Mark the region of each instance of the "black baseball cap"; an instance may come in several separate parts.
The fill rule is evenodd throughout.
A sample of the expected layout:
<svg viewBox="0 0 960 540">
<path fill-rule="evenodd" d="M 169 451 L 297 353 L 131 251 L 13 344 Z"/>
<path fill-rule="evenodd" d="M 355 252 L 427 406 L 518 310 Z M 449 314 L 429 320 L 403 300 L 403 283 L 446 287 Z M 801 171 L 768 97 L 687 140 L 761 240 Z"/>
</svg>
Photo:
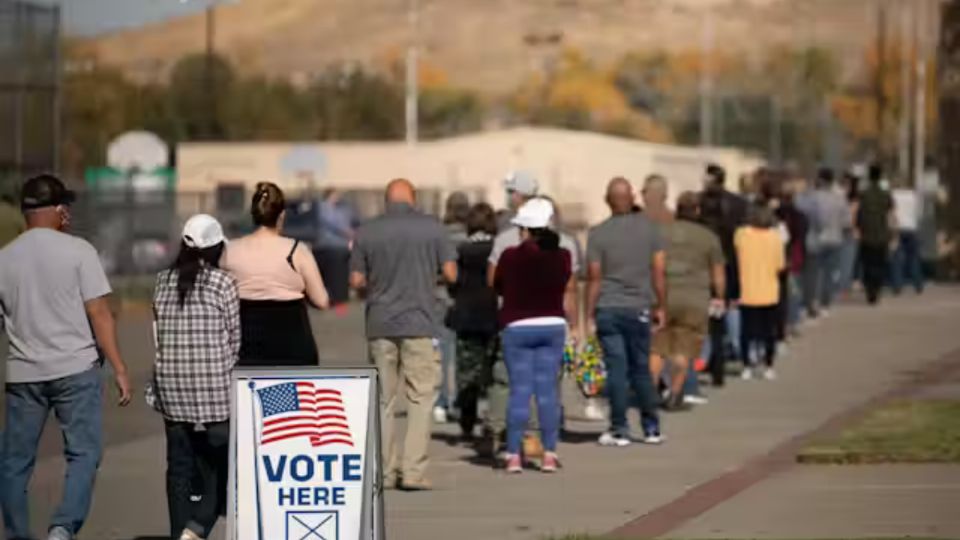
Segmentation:
<svg viewBox="0 0 960 540">
<path fill-rule="evenodd" d="M 75 193 L 67 189 L 60 179 L 50 174 L 43 174 L 28 179 L 24 184 L 21 191 L 21 210 L 30 210 L 61 205 L 68 205 L 74 202 L 76 198 Z"/>
</svg>

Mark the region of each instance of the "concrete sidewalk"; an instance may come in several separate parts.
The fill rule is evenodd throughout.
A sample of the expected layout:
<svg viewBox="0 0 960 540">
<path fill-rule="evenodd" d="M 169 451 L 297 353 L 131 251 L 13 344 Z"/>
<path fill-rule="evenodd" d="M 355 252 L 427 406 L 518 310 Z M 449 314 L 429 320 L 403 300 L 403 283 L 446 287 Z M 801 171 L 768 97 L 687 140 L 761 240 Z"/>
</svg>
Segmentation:
<svg viewBox="0 0 960 540">
<path fill-rule="evenodd" d="M 511 478 L 471 462 L 472 451 L 445 442 L 454 432 L 452 426 L 441 426 L 432 448 L 434 458 L 431 473 L 437 489 L 431 493 L 388 493 L 388 538 L 406 540 L 455 538 L 461 540 L 534 539 L 553 534 L 608 532 L 684 495 L 688 490 L 734 469 L 787 440 L 816 428 L 833 416 L 905 381 L 912 372 L 960 348 L 960 333 L 955 329 L 960 312 L 960 289 L 933 287 L 920 299 L 909 296 L 890 300 L 874 310 L 860 305 L 839 306 L 832 318 L 808 329 L 778 366 L 780 380 L 773 382 L 731 380 L 726 389 L 710 394 L 711 403 L 691 413 L 664 416 L 667 443 L 660 447 L 600 448 L 593 441 L 604 425 L 577 423 L 570 425 L 575 440 L 563 443 L 560 449 L 566 469 L 552 477 L 532 472 Z M 164 487 L 164 440 L 157 417 L 144 411 L 109 421 L 112 431 L 128 424 L 136 436 L 122 437 L 113 434 L 99 479 L 94 511 L 82 537 L 92 539 L 124 539 L 164 535 L 166 518 Z M 62 468 L 59 458 L 49 457 L 38 466 L 33 497 L 38 532 L 55 504 Z M 362 351 L 362 330 L 356 312 L 346 319 L 331 321 L 324 319 L 317 336 L 321 347 L 334 346 L 346 354 L 357 355 Z M 924 494 L 932 498 L 925 518 L 950 524 L 954 518 L 935 504 L 949 488 L 937 488 Z M 683 529 L 698 523 L 667 517 L 661 528 L 688 536 L 711 535 L 702 529 Z M 871 481 L 868 469 L 863 479 L 849 478 L 850 486 Z M 860 534 L 896 534 L 901 529 L 887 531 L 861 530 Z M 790 531 L 789 523 L 781 523 L 783 531 Z M 818 479 L 801 479 L 815 485 Z M 125 348 L 145 345 L 126 343 Z"/>
</svg>

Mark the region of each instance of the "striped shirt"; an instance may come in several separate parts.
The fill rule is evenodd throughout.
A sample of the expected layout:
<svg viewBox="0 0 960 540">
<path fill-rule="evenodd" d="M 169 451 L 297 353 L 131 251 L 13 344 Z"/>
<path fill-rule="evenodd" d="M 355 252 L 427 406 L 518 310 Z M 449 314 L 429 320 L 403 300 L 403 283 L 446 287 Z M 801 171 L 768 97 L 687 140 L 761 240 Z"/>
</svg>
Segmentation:
<svg viewBox="0 0 960 540">
<path fill-rule="evenodd" d="M 147 391 L 147 402 L 170 421 L 197 423 L 221 422 L 230 419 L 230 382 L 231 372 L 238 359 L 240 344 L 239 296 L 236 281 L 229 273 L 219 269 L 204 267 L 197 276 L 197 281 L 181 308 L 177 290 L 177 270 L 165 270 L 158 275 L 154 297 L 154 309 L 157 352 L 153 380 Z"/>
</svg>

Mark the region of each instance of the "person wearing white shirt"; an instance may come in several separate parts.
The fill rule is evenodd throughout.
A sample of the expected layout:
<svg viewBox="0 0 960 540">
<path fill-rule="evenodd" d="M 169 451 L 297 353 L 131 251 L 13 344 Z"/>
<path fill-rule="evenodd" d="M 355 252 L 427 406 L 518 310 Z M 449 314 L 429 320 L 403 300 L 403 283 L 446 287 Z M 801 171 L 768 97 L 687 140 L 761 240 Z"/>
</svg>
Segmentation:
<svg viewBox="0 0 960 540">
<path fill-rule="evenodd" d="M 892 195 L 895 205 L 894 213 L 896 222 L 897 238 L 897 246 L 894 252 L 890 275 L 891 284 L 894 294 L 900 293 L 906 281 L 910 282 L 917 293 L 922 293 L 924 288 L 924 280 L 918 232 L 921 210 L 919 196 L 913 188 L 902 187 L 893 190 Z"/>
</svg>

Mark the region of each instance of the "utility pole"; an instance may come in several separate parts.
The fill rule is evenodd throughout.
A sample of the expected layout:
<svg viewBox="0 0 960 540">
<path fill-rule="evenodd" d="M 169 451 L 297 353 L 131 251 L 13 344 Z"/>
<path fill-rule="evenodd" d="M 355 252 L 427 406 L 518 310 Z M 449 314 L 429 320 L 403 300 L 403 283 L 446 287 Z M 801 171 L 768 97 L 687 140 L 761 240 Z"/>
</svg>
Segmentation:
<svg viewBox="0 0 960 540">
<path fill-rule="evenodd" d="M 206 106 L 207 123 L 205 137 L 211 139 L 217 138 L 215 132 L 219 130 L 217 124 L 214 72 L 215 44 L 215 33 L 216 29 L 215 16 L 216 2 L 214 1 L 207 6 L 205 13 L 205 54 L 204 87 Z"/>
<path fill-rule="evenodd" d="M 702 12 L 700 77 L 699 85 L 700 101 L 700 146 L 709 146 L 713 145 L 713 117 L 714 95 L 714 84 L 712 72 L 712 60 L 715 45 L 714 16 L 711 7 L 705 7 Z"/>
<path fill-rule="evenodd" d="M 418 143 L 418 101 L 419 97 L 418 80 L 419 28 L 419 0 L 408 0 L 408 20 L 410 36 L 406 59 L 406 81 L 405 122 L 406 142 L 411 148 Z"/>
<path fill-rule="evenodd" d="M 885 137 L 885 113 L 887 106 L 884 84 L 886 77 L 887 25 L 886 0 L 878 0 L 877 9 L 876 50 L 878 59 L 875 84 L 876 113 L 877 145 L 878 161 L 882 163 L 886 160 Z"/>
<path fill-rule="evenodd" d="M 911 58 L 911 43 L 915 41 L 914 29 L 911 24 L 911 16 L 915 15 L 914 4 L 912 0 L 900 2 L 901 10 L 900 18 L 901 26 L 899 34 L 900 48 L 900 110 L 898 126 L 898 169 L 900 178 L 906 180 L 911 173 L 910 162 L 911 132 L 910 127 L 913 99 L 911 93 L 911 80 L 913 73 Z"/>
<path fill-rule="evenodd" d="M 924 170 L 926 147 L 926 100 L 927 78 L 927 35 L 928 31 L 927 4 L 926 0 L 920 0 L 916 3 L 915 24 L 915 34 L 916 66 L 914 137 L 913 186 L 919 186 Z"/>
</svg>

